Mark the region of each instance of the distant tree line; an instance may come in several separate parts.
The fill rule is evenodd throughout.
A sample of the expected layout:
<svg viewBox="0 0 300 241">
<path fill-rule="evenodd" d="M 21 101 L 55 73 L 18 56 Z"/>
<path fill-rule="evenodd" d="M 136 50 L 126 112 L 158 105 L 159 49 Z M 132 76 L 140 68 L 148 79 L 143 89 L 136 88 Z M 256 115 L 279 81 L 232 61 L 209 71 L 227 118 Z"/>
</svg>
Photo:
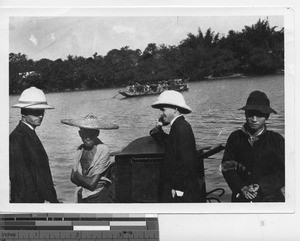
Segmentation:
<svg viewBox="0 0 300 241">
<path fill-rule="evenodd" d="M 87 58 L 69 55 L 66 59 L 49 60 L 45 58 L 35 61 L 20 53 L 9 53 L 9 94 L 15 94 L 19 93 L 29 86 L 35 86 L 47 92 L 52 92 L 85 89 L 95 89 L 125 86 L 137 82 L 141 84 L 146 83 L 151 83 L 172 78 L 187 78 L 191 81 L 197 81 L 209 76 L 219 77 L 237 73 L 248 75 L 272 74 L 279 70 L 284 69 L 284 29 L 277 31 L 276 27 L 270 27 L 268 20 L 260 20 L 252 26 L 245 26 L 241 32 L 230 30 L 227 36 L 222 36 L 209 29 L 203 34 L 199 27 L 197 35 L 190 33 L 176 46 L 157 45 L 150 42 L 143 52 L 139 49 L 133 50 L 127 46 L 109 51 L 105 57 L 97 54 Z"/>
</svg>

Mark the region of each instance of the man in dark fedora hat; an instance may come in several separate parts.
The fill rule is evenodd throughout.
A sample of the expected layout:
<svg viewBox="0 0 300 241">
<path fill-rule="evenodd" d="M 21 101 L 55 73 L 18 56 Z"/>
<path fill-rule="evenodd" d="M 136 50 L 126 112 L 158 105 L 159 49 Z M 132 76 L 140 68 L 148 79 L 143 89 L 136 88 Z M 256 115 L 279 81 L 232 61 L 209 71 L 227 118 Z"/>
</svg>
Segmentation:
<svg viewBox="0 0 300 241">
<path fill-rule="evenodd" d="M 250 93 L 245 106 L 240 109 L 245 111 L 246 122 L 241 129 L 234 131 L 228 138 L 221 166 L 223 175 L 229 186 L 232 191 L 232 202 L 284 202 L 285 198 L 281 190 L 285 185 L 284 138 L 279 134 L 273 131 L 267 130 L 266 121 L 269 117 L 271 113 L 277 113 L 274 109 L 270 107 L 270 102 L 266 94 L 257 90 Z"/>
</svg>

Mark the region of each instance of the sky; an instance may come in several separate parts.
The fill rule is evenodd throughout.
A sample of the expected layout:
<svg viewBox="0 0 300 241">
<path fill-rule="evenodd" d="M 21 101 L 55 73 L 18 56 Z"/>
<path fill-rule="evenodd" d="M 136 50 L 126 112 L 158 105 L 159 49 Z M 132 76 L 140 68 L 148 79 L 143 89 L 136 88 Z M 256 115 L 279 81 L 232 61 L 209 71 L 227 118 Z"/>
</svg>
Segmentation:
<svg viewBox="0 0 300 241">
<path fill-rule="evenodd" d="M 9 51 L 15 53 L 21 53 L 27 55 L 29 59 L 38 60 L 44 58 L 55 60 L 59 58 L 66 59 L 68 55 L 90 57 L 96 52 L 100 55 L 104 56 L 109 51 L 113 49 L 119 49 L 128 45 L 130 49 L 139 49 L 143 51 L 149 43 L 156 43 L 158 47 L 160 44 L 171 45 L 178 45 L 182 40 L 186 38 L 188 33 L 197 34 L 199 27 L 204 34 L 208 28 L 222 36 L 226 36 L 229 30 L 240 31 L 246 26 L 250 26 L 256 23 L 260 19 L 264 20 L 268 19 L 271 27 L 278 26 L 276 30 L 280 30 L 284 25 L 284 20 L 283 16 L 254 16 L 201 16 L 197 17 L 189 16 L 172 16 L 166 17 L 162 16 L 152 17 L 73 17 L 10 17 L 9 22 Z"/>
</svg>

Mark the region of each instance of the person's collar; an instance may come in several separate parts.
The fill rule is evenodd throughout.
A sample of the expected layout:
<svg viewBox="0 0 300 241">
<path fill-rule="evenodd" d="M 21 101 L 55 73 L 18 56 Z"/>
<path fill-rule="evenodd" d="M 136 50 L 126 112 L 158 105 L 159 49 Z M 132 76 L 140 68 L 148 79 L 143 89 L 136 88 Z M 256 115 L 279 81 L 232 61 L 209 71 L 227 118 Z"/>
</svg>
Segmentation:
<svg viewBox="0 0 300 241">
<path fill-rule="evenodd" d="M 252 134 L 249 132 L 249 128 L 247 124 L 248 123 L 245 123 L 242 128 L 243 132 L 244 132 L 252 136 L 258 136 L 264 133 L 264 132 L 267 128 L 266 129 L 266 125 L 263 125 L 262 129 L 257 131 L 256 132 Z"/>
<path fill-rule="evenodd" d="M 21 122 L 27 125 L 31 130 L 35 131 L 35 130 L 31 125 L 26 122 L 22 120 L 21 121 Z"/>
<path fill-rule="evenodd" d="M 181 114 L 177 116 L 170 122 L 171 127 L 172 125 L 176 119 L 184 115 Z"/>
<path fill-rule="evenodd" d="M 249 131 L 246 129 L 248 129 L 247 127 L 247 123 L 245 123 L 242 128 L 241 130 L 246 134 L 248 135 L 248 141 L 253 147 L 253 143 L 258 140 L 259 136 L 263 134 L 266 130 L 267 129 L 265 124 L 261 130 L 259 130 L 253 134 L 251 135 Z"/>
</svg>

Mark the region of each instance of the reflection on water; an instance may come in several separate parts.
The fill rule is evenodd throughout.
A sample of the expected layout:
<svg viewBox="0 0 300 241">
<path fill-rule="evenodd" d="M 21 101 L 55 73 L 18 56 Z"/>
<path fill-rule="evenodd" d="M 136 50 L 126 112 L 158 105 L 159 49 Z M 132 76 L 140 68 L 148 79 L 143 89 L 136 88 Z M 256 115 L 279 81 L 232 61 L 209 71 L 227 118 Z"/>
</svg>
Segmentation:
<svg viewBox="0 0 300 241">
<path fill-rule="evenodd" d="M 42 125 L 37 128 L 37 132 L 49 156 L 51 169 L 59 200 L 63 202 L 73 202 L 74 186 L 69 179 L 74 157 L 75 151 L 81 140 L 78 135 L 78 128 L 64 125 L 60 123 L 60 119 L 83 117 L 91 113 L 109 122 L 119 125 L 119 130 L 102 130 L 99 138 L 110 147 L 111 151 L 118 151 L 137 138 L 148 135 L 149 131 L 155 124 L 159 116 L 159 111 L 149 106 L 157 99 L 157 96 L 149 96 L 125 99 L 119 95 L 113 98 L 117 94 L 117 89 L 102 90 L 58 93 L 47 94 L 48 103 L 54 106 L 55 110 L 47 110 Z M 190 83 L 188 92 L 182 92 L 187 103 L 194 111 L 186 116 L 187 121 L 192 125 L 197 144 L 202 147 L 210 146 L 225 143 L 230 133 L 240 127 L 244 122 L 244 112 L 237 110 L 245 105 L 249 93 L 254 90 L 260 90 L 266 92 L 271 101 L 271 105 L 279 114 L 272 115 L 268 121 L 269 128 L 284 135 L 284 80 L 282 75 L 248 78 L 214 80 Z M 225 188 L 226 194 L 221 198 L 221 202 L 228 202 L 230 198 L 230 191 L 221 174 L 219 168 L 223 152 L 214 155 L 211 159 L 205 159 L 205 168 L 206 182 L 208 191 L 218 187 Z M 20 118 L 19 110 L 10 108 L 10 132 L 14 129 Z M 10 96 L 10 105 L 14 104 L 19 96 Z"/>
</svg>

